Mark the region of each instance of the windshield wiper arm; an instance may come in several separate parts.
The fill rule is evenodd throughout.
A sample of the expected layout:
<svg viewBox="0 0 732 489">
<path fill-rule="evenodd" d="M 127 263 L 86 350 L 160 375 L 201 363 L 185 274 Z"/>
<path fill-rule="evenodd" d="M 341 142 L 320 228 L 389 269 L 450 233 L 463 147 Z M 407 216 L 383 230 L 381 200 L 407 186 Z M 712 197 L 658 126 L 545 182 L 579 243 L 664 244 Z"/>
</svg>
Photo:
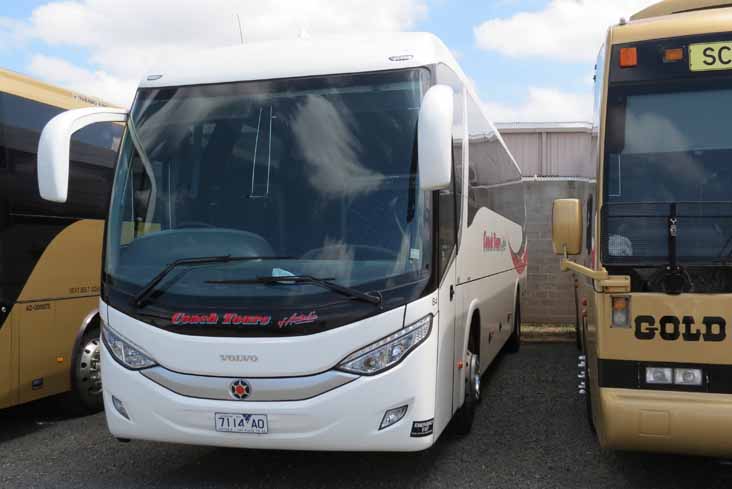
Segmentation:
<svg viewBox="0 0 732 489">
<path fill-rule="evenodd" d="M 210 284 L 227 284 L 234 285 L 257 284 L 282 285 L 299 284 L 309 284 L 319 286 L 348 297 L 381 306 L 383 302 L 382 294 L 374 295 L 370 293 L 365 293 L 353 288 L 340 285 L 333 282 L 334 278 L 317 278 L 306 274 L 301 276 L 261 276 L 253 279 L 206 281 Z"/>
<path fill-rule="evenodd" d="M 141 289 L 132 300 L 132 304 L 139 308 L 143 306 L 147 301 L 152 293 L 165 277 L 173 271 L 176 267 L 187 265 L 195 265 L 221 263 L 225 263 L 237 261 L 277 260 L 293 259 L 291 257 L 270 257 L 266 256 L 244 257 L 239 257 L 228 255 L 223 256 L 197 257 L 179 259 L 170 263 Z"/>
</svg>

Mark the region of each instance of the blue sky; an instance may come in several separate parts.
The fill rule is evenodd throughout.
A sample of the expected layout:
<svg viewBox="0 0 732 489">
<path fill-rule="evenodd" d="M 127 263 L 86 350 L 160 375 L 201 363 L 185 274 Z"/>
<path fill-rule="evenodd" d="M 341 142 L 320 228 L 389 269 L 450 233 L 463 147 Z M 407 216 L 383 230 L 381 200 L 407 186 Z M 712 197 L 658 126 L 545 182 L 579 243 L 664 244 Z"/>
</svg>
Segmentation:
<svg viewBox="0 0 732 489">
<path fill-rule="evenodd" d="M 0 66 L 118 103 L 128 103 L 135 84 L 150 59 L 175 50 L 230 43 L 233 32 L 228 32 L 233 10 L 241 14 L 253 39 L 274 38 L 303 26 L 312 35 L 369 30 L 421 30 L 434 32 L 454 51 L 464 70 L 474 81 L 485 104 L 494 119 L 506 121 L 585 120 L 590 116 L 593 60 L 607 26 L 649 4 L 652 0 L 341 0 L 206 0 L 56 0 L 5 0 L 0 11 Z"/>
</svg>

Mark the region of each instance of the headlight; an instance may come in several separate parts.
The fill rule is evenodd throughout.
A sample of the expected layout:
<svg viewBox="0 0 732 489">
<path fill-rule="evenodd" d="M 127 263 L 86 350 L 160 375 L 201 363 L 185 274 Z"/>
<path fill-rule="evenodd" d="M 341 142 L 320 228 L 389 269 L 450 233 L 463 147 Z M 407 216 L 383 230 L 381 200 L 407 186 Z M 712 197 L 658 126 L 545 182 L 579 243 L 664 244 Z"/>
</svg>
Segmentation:
<svg viewBox="0 0 732 489">
<path fill-rule="evenodd" d="M 665 367 L 646 367 L 646 384 L 673 384 L 673 369 Z"/>
<path fill-rule="evenodd" d="M 102 337 L 105 345 L 115 359 L 124 366 L 129 369 L 138 370 L 148 368 L 156 365 L 156 362 L 154 361 L 138 347 L 125 340 L 105 324 L 103 327 Z"/>
<path fill-rule="evenodd" d="M 364 375 L 375 375 L 397 364 L 429 336 L 431 329 L 433 316 L 429 315 L 391 335 L 349 355 L 337 368 L 347 372 Z"/>
</svg>

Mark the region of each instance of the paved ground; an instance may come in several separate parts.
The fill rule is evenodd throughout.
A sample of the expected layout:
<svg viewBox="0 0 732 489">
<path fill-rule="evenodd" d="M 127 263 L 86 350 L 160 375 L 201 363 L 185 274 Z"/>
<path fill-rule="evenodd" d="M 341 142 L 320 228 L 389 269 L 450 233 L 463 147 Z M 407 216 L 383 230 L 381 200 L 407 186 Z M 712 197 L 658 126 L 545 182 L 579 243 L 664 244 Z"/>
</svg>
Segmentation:
<svg viewBox="0 0 732 489">
<path fill-rule="evenodd" d="M 384 488 L 388 487 L 531 488 L 667 488 L 732 487 L 732 466 L 708 459 L 606 452 L 599 450 L 586 425 L 583 403 L 575 397 L 575 351 L 571 344 L 525 345 L 519 355 L 502 357 L 485 380 L 485 399 L 478 411 L 473 433 L 463 439 L 447 432 L 433 449 L 419 454 L 378 454 L 270 452 L 192 447 L 136 442 L 120 445 L 108 435 L 103 417 L 69 418 L 54 416 L 54 399 L 0 413 L 0 487 L 21 487 L 86 488 L 201 487 Z"/>
</svg>

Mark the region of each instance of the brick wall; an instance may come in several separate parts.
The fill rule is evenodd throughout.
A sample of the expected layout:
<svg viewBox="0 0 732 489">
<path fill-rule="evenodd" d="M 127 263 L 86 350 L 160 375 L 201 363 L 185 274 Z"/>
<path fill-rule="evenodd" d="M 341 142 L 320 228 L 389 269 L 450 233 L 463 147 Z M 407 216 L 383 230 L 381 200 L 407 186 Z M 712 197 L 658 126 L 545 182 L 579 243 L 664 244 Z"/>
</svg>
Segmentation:
<svg viewBox="0 0 732 489">
<path fill-rule="evenodd" d="M 553 254 L 551 238 L 552 203 L 556 198 L 580 198 L 584 210 L 587 197 L 594 192 L 595 184 L 581 180 L 564 180 L 539 179 L 526 181 L 527 230 L 529 253 L 528 283 L 522 295 L 522 321 L 534 323 L 574 323 L 575 317 L 572 273 L 560 272 L 559 265 L 559 257 Z"/>
</svg>

